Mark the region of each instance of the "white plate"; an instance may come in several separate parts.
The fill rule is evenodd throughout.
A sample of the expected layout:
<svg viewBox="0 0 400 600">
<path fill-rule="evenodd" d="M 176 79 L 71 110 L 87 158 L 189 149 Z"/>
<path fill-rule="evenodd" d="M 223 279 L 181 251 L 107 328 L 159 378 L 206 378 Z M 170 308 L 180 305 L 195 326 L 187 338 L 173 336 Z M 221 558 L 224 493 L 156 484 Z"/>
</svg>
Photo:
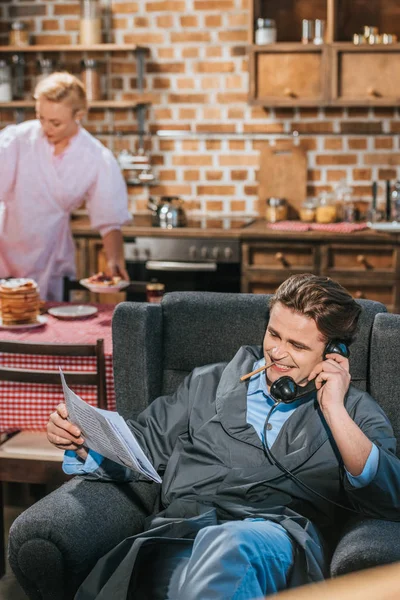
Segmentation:
<svg viewBox="0 0 400 600">
<path fill-rule="evenodd" d="M 98 312 L 98 309 L 95 307 L 87 305 L 73 305 L 69 306 L 52 307 L 48 309 L 48 313 L 55 317 L 62 319 L 74 319 L 85 318 Z"/>
<path fill-rule="evenodd" d="M 88 289 L 92 292 L 97 293 L 113 293 L 118 292 L 130 285 L 130 281 L 121 281 L 115 285 L 106 285 L 98 283 L 92 283 L 88 282 L 88 279 L 81 279 L 80 284 Z"/>
<path fill-rule="evenodd" d="M 43 315 L 39 315 L 38 318 L 37 322 L 29 324 L 7 325 L 3 325 L 2 319 L 0 316 L 0 328 L 3 329 L 15 330 L 19 329 L 23 329 L 34 328 L 42 326 L 47 323 L 48 319 L 47 317 Z"/>
<path fill-rule="evenodd" d="M 374 229 L 372 230 L 391 232 L 400 232 L 400 223 L 398 222 L 373 223 L 369 222 L 367 224 L 369 228 Z"/>
</svg>

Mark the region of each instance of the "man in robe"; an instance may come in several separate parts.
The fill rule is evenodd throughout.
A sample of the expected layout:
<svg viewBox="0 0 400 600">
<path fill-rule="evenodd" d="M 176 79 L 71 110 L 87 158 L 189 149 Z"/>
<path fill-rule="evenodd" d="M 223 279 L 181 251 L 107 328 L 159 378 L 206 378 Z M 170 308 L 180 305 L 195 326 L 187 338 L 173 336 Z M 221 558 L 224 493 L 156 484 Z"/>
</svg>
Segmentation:
<svg viewBox="0 0 400 600">
<path fill-rule="evenodd" d="M 351 386 L 348 357 L 332 351 L 332 343 L 350 345 L 355 335 L 361 309 L 348 292 L 332 279 L 306 274 L 289 277 L 278 289 L 270 304 L 270 316 L 262 347 L 243 346 L 230 362 L 197 367 L 184 381 L 174 395 L 159 397 L 128 426 L 162 478 L 158 513 L 149 519 L 144 532 L 126 540 L 101 559 L 80 588 L 75 599 L 141 598 L 140 566 L 147 557 L 156 573 L 157 597 L 178 600 L 248 600 L 261 597 L 307 582 L 320 580 L 327 576 L 330 552 L 335 541 L 338 514 L 357 515 L 393 520 L 400 519 L 400 463 L 395 453 L 395 437 L 386 415 L 369 394 Z M 63 469 L 94 479 L 133 480 L 139 476 L 88 449 L 78 428 L 67 421 L 67 409 L 62 403 L 49 419 L 48 439 L 66 452 Z M 291 403 L 277 402 L 270 392 L 281 377 L 291 377 L 298 391 Z M 240 377 L 258 370 L 243 382 Z"/>
</svg>

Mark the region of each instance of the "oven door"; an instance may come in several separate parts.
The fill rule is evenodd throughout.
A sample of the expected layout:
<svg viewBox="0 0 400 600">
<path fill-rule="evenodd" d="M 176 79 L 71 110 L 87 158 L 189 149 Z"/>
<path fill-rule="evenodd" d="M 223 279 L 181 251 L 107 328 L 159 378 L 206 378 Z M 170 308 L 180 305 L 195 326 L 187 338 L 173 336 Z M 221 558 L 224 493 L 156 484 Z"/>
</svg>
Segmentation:
<svg viewBox="0 0 400 600">
<path fill-rule="evenodd" d="M 229 292 L 240 292 L 240 265 L 236 263 L 198 262 L 149 260 L 145 262 L 133 262 L 127 261 L 127 267 L 131 280 L 148 281 L 154 280 L 164 284 L 166 292 L 177 291 L 206 291 Z"/>
</svg>

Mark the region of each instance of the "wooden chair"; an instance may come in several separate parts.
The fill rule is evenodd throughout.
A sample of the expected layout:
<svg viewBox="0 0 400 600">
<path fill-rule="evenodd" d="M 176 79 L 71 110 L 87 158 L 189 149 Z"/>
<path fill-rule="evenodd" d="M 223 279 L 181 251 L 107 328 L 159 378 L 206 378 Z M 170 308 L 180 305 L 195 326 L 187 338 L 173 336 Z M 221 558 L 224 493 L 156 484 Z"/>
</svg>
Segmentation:
<svg viewBox="0 0 400 600">
<path fill-rule="evenodd" d="M 63 451 L 56 448 L 48 442 L 46 432 L 37 432 L 21 431 L 8 438 L 0 446 L 0 577 L 5 573 L 4 519 L 4 496 L 3 483 L 10 482 L 59 485 L 70 478 L 61 470 L 61 463 L 63 459 Z M 11 353 L 29 355 L 88 357 L 96 357 L 96 372 L 63 372 L 68 386 L 89 385 L 97 386 L 98 407 L 106 409 L 107 403 L 104 346 L 104 339 L 100 339 L 94 344 L 81 345 L 69 344 L 59 344 L 0 341 L 0 353 Z M 61 385 L 59 371 L 29 370 L 22 368 L 8 368 L 0 365 L 0 381 Z"/>
</svg>

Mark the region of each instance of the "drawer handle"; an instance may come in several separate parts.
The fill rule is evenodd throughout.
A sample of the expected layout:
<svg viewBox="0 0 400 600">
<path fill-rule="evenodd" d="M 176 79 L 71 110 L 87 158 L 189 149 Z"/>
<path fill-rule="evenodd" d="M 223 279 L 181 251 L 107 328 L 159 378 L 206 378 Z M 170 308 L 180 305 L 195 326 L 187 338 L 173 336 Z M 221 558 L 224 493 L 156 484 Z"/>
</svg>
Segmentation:
<svg viewBox="0 0 400 600">
<path fill-rule="evenodd" d="M 381 93 L 379 91 L 372 87 L 369 87 L 367 90 L 367 92 L 368 96 L 375 97 L 380 97 L 381 95 Z"/>
<path fill-rule="evenodd" d="M 371 264 L 370 264 L 365 256 L 366 255 L 359 254 L 356 259 L 358 263 L 363 265 L 366 269 L 371 269 L 373 268 Z"/>
<path fill-rule="evenodd" d="M 363 291 L 359 290 L 355 292 L 355 295 L 354 295 L 356 299 L 365 299 L 365 296 Z"/>
<path fill-rule="evenodd" d="M 275 255 L 276 260 L 282 264 L 283 266 L 288 267 L 289 265 L 289 263 L 282 252 L 277 252 Z"/>
<path fill-rule="evenodd" d="M 283 92 L 284 96 L 292 98 L 296 98 L 297 96 L 297 95 L 292 89 L 287 87 L 288 88 L 285 88 Z"/>
</svg>

